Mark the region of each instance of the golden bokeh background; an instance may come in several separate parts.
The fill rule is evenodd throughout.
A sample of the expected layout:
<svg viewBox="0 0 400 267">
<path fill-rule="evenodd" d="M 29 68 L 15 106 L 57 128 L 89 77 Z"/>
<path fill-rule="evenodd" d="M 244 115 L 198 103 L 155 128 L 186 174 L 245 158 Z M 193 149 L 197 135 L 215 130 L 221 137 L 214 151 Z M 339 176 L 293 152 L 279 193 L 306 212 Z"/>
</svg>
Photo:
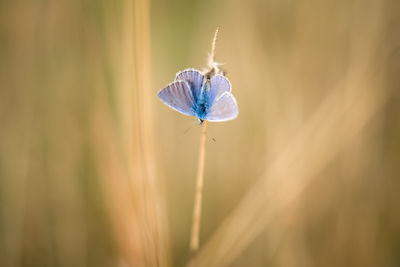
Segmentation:
<svg viewBox="0 0 400 267">
<path fill-rule="evenodd" d="M 0 266 L 186 266 L 190 261 L 195 266 L 394 266 L 400 266 L 400 88 L 400 3 L 394 0 L 328 0 L 324 1 L 262 0 L 240 1 L 132 0 L 72 0 L 46 1 L 13 0 L 0 3 Z M 220 29 L 216 52 L 217 61 L 223 62 L 239 105 L 239 118 L 228 123 L 209 123 L 205 165 L 205 177 L 200 249 L 196 255 L 189 255 L 189 241 L 201 127 L 196 124 L 195 118 L 184 116 L 166 107 L 156 96 L 157 91 L 173 80 L 175 73 L 189 67 L 201 69 L 206 65 L 213 35 L 217 25 Z"/>
</svg>

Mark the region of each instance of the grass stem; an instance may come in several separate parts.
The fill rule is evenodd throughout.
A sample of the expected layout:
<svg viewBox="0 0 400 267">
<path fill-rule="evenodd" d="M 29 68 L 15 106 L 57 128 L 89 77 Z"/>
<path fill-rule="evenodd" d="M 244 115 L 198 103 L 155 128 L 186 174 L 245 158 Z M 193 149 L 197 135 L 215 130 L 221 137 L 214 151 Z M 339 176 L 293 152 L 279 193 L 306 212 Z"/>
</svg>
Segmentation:
<svg viewBox="0 0 400 267">
<path fill-rule="evenodd" d="M 207 130 L 207 121 L 204 121 L 202 131 L 200 142 L 199 158 L 198 165 L 197 177 L 196 182 L 196 188 L 194 204 L 193 216 L 191 236 L 190 243 L 190 250 L 192 254 L 197 251 L 199 247 L 199 234 L 200 230 L 201 212 L 202 201 L 203 183 L 204 177 L 205 155 L 205 150 Z"/>
</svg>

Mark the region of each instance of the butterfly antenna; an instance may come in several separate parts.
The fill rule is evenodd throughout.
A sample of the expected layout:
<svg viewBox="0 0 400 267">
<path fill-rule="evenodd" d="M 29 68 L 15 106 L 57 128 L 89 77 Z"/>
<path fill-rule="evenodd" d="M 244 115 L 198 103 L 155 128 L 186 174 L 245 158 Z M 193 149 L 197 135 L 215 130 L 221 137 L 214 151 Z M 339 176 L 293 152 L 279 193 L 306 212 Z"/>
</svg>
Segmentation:
<svg viewBox="0 0 400 267">
<path fill-rule="evenodd" d="M 184 135 L 188 133 L 188 131 L 192 129 L 196 122 L 195 120 L 191 125 L 191 126 L 186 129 L 183 133 Z"/>
</svg>

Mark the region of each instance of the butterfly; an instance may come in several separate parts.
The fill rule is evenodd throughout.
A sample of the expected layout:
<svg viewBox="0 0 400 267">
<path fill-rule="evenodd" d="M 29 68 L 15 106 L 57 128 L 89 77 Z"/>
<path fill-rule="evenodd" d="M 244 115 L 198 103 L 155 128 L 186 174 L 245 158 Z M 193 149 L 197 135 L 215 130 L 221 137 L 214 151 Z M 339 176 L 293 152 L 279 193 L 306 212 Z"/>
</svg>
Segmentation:
<svg viewBox="0 0 400 267">
<path fill-rule="evenodd" d="M 158 97 L 167 105 L 171 108 L 185 115 L 194 116 L 198 118 L 200 125 L 205 120 L 209 121 L 220 122 L 235 119 L 238 115 L 238 106 L 235 98 L 231 93 L 231 84 L 225 76 L 218 74 L 208 78 L 195 69 L 186 69 L 176 74 L 175 81 L 169 84 L 158 92 Z"/>
</svg>

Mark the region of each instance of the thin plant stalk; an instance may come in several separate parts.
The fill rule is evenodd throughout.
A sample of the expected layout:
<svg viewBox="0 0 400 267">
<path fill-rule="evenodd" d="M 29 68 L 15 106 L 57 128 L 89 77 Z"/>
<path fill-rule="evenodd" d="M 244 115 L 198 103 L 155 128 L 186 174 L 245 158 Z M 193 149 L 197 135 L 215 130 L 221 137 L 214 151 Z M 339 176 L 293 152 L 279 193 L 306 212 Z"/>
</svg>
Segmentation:
<svg viewBox="0 0 400 267">
<path fill-rule="evenodd" d="M 202 131 L 200 142 L 199 158 L 198 165 L 196 188 L 194 205 L 192 230 L 191 234 L 190 247 L 191 252 L 193 253 L 197 251 L 199 247 L 199 233 L 200 229 L 201 211 L 202 202 L 203 188 L 204 173 L 205 159 L 205 150 L 207 131 L 207 121 L 204 121 Z"/>
<path fill-rule="evenodd" d="M 205 150 L 207 131 L 207 121 L 204 119 L 200 143 L 199 156 L 197 176 L 196 181 L 196 187 L 194 205 L 192 224 L 191 236 L 190 241 L 190 250 L 192 254 L 198 250 L 199 246 L 199 236 L 201 220 L 202 195 L 203 193 L 204 168 L 205 162 Z M 219 73 L 218 65 L 215 61 L 215 49 L 219 28 L 217 28 L 213 40 L 208 65 L 209 69 L 205 76 L 209 79 L 211 75 Z"/>
</svg>

